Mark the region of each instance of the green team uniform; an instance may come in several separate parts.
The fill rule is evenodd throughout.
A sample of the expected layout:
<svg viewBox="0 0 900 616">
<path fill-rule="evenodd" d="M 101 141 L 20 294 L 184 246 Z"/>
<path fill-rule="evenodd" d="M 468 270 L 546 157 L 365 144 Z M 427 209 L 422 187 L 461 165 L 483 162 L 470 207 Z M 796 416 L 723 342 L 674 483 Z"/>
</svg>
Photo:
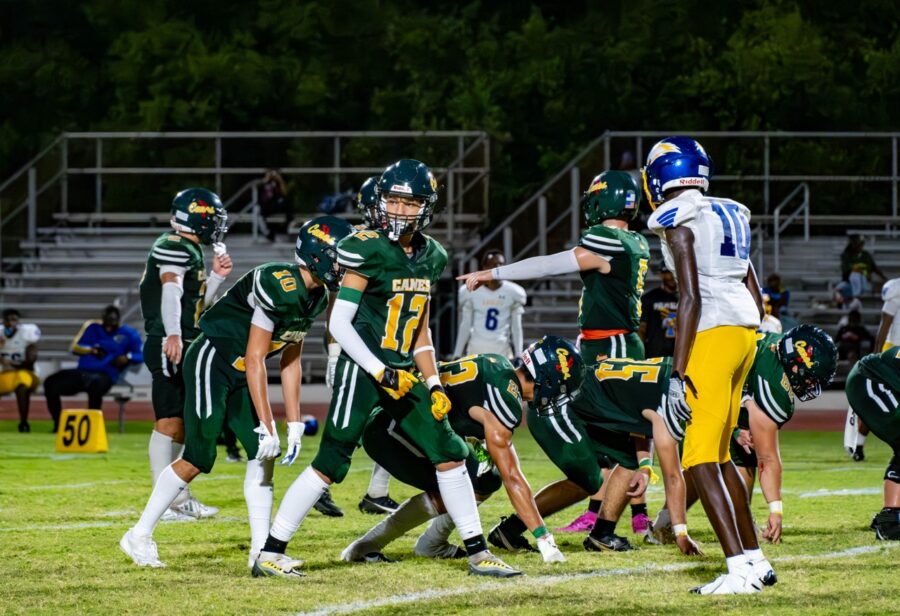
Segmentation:
<svg viewBox="0 0 900 616">
<path fill-rule="evenodd" d="M 151 247 L 139 287 L 142 312 L 145 322 L 146 337 L 143 350 L 144 361 L 152 375 L 152 400 L 156 418 L 182 418 L 184 405 L 184 382 L 182 376 L 183 365 L 172 365 L 163 352 L 163 342 L 166 336 L 161 313 L 162 289 L 159 267 L 174 266 L 186 270 L 183 277 L 183 294 L 181 300 L 181 328 L 184 347 L 188 346 L 199 334 L 198 320 L 204 307 L 204 297 L 206 286 L 206 273 L 202 249 L 199 244 L 171 232 L 167 232 L 158 237 Z"/>
<path fill-rule="evenodd" d="M 568 478 L 593 495 L 602 483 L 601 468 L 613 468 L 617 463 L 628 469 L 637 469 L 638 462 L 631 434 L 652 437 L 652 424 L 642 417 L 642 411 L 647 408 L 656 409 L 667 386 L 671 367 L 671 358 L 656 358 L 645 360 L 623 359 L 610 359 L 589 368 L 576 401 L 556 412 L 538 414 L 531 405 L 528 412 L 528 426 L 536 440 L 551 460 Z"/>
<path fill-rule="evenodd" d="M 769 418 L 781 429 L 792 417 L 795 409 L 794 394 L 783 367 L 776 353 L 777 346 L 784 336 L 783 334 L 761 333 L 757 335 L 757 351 L 755 359 L 744 385 L 744 399 L 752 399 Z M 739 429 L 749 430 L 749 415 L 746 408 L 742 407 L 739 414 L 738 425 L 732 438 L 730 448 L 732 459 L 737 466 L 755 468 L 759 465 L 755 452 L 748 453 L 737 443 L 736 436 Z"/>
<path fill-rule="evenodd" d="M 452 430 L 461 437 L 485 440 L 484 427 L 469 416 L 469 408 L 482 406 L 512 432 L 522 421 L 522 398 L 515 370 L 505 357 L 495 354 L 471 355 L 439 366 L 439 375 L 453 407 L 447 417 Z M 363 437 L 363 445 L 370 457 L 387 470 L 394 478 L 427 492 L 438 492 L 438 486 L 433 465 L 387 411 L 380 410 L 370 418 Z M 478 476 L 479 461 L 470 449 L 466 462 L 475 492 L 482 495 L 493 494 L 501 485 L 497 470 Z"/>
<path fill-rule="evenodd" d="M 311 290 L 306 288 L 298 265 L 290 263 L 267 263 L 251 270 L 239 279 L 220 300 L 205 312 L 200 320 L 201 335 L 192 343 L 185 355 L 185 421 L 186 437 L 183 458 L 205 473 L 209 473 L 216 459 L 216 441 L 226 421 L 243 445 L 249 459 L 254 459 L 258 446 L 258 436 L 254 431 L 258 423 L 247 385 L 244 358 L 254 313 L 257 308 L 264 314 L 272 328 L 272 342 L 267 357 L 278 355 L 287 345 L 301 342 L 317 316 L 326 309 L 328 301 L 324 286 Z"/>
<path fill-rule="evenodd" d="M 413 346 L 419 328 L 429 326 L 421 321 L 429 302 L 431 285 L 438 280 L 447 263 L 447 254 L 440 244 L 428 236 L 418 232 L 413 235 L 413 253 L 409 257 L 400 245 L 379 232 L 363 230 L 343 239 L 338 245 L 338 265 L 367 278 L 367 286 L 359 300 L 353 326 L 371 352 L 386 365 L 395 368 L 410 369 L 414 365 Z M 427 386 L 420 381 L 402 398 L 395 400 L 364 370 L 343 351 L 336 366 L 334 391 L 320 446 L 311 466 L 335 482 L 341 482 L 349 469 L 352 455 L 362 435 L 370 415 L 378 406 L 386 410 L 433 465 L 466 459 L 469 450 L 462 438 L 454 433 L 446 418 L 439 423 L 431 416 L 431 397 Z"/>
<path fill-rule="evenodd" d="M 602 357 L 644 359 L 644 346 L 637 333 L 641 314 L 641 297 L 650 256 L 647 240 L 640 233 L 597 224 L 583 231 L 578 245 L 609 260 L 611 268 L 609 273 L 603 274 L 596 270 L 582 271 L 581 276 L 584 286 L 579 306 L 578 326 L 583 330 L 621 331 L 597 340 L 582 339 L 581 352 L 587 364 L 596 363 Z"/>
<path fill-rule="evenodd" d="M 900 474 L 899 461 L 900 451 L 900 347 L 893 347 L 879 354 L 870 354 L 859 361 L 850 372 L 845 387 L 849 403 L 853 409 L 877 437 L 885 442 L 892 448 L 894 455 L 890 468 L 894 468 L 893 482 Z"/>
</svg>

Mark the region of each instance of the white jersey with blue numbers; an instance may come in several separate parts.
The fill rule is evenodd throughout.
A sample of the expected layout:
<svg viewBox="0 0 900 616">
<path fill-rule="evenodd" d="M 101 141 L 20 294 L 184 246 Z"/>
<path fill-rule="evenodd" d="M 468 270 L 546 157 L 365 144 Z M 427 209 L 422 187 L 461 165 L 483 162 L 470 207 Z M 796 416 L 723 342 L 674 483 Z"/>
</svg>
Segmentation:
<svg viewBox="0 0 900 616">
<path fill-rule="evenodd" d="M 685 226 L 693 232 L 700 296 L 702 303 L 698 331 L 729 325 L 758 328 L 760 324 L 759 312 L 755 301 L 743 282 L 748 273 L 751 240 L 749 223 L 750 212 L 743 204 L 727 199 L 703 196 L 698 190 L 688 190 L 659 206 L 648 221 L 648 228 L 662 238 L 662 251 L 667 267 L 673 272 L 677 272 L 671 251 L 665 240 L 665 229 Z"/>
<path fill-rule="evenodd" d="M 470 293 L 463 284 L 459 290 L 460 329 L 458 333 L 455 356 L 494 353 L 509 357 L 520 354 L 523 350 L 514 346 L 522 346 L 520 326 L 516 332 L 516 323 L 520 321 L 528 297 L 521 286 L 509 281 L 503 281 L 498 289 L 492 290 L 486 286 L 482 286 Z"/>
<path fill-rule="evenodd" d="M 885 340 L 890 346 L 900 346 L 900 278 L 896 278 L 888 281 L 882 286 L 882 298 L 884 302 L 882 312 L 889 315 L 893 318 L 892 323 Z M 882 349 L 874 349 L 874 352 L 882 352 Z"/>
</svg>

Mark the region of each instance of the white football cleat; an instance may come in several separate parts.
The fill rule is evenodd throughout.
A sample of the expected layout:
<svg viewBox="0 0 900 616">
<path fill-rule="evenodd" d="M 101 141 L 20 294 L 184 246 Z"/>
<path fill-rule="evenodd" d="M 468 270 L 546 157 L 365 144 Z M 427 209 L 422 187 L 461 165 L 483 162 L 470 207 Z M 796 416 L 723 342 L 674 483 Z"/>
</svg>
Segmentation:
<svg viewBox="0 0 900 616">
<path fill-rule="evenodd" d="M 182 503 L 172 507 L 177 511 L 188 516 L 198 519 L 203 519 L 213 517 L 219 512 L 219 508 L 203 504 L 192 496 Z"/>
<path fill-rule="evenodd" d="M 155 568 L 161 568 L 166 566 L 158 557 L 157 547 L 151 536 L 141 537 L 135 534 L 130 528 L 123 536 L 119 544 L 122 551 L 132 559 L 136 565 L 143 567 L 147 566 Z"/>
<path fill-rule="evenodd" d="M 721 595 L 744 594 L 752 594 L 760 592 L 762 588 L 762 582 L 757 579 L 754 572 L 748 571 L 749 575 L 744 576 L 733 573 L 729 573 L 721 575 L 713 581 L 703 586 L 692 588 L 690 592 L 703 595 Z"/>
<path fill-rule="evenodd" d="M 195 522 L 198 518 L 185 514 L 173 507 L 169 507 L 163 514 L 159 520 L 163 522 Z"/>
<path fill-rule="evenodd" d="M 252 571 L 254 564 L 258 557 L 260 552 L 258 551 L 251 551 L 248 557 L 248 568 Z"/>
<path fill-rule="evenodd" d="M 303 577 L 306 575 L 298 569 L 304 564 L 302 560 L 294 559 L 280 553 L 261 551 L 255 560 L 252 567 L 252 573 L 253 577 L 274 577 L 297 578 Z"/>
<path fill-rule="evenodd" d="M 753 571 L 753 575 L 757 577 L 764 586 L 772 586 L 776 584 L 778 580 L 773 568 L 767 559 L 764 558 L 755 562 L 751 562 L 751 566 Z"/>
</svg>

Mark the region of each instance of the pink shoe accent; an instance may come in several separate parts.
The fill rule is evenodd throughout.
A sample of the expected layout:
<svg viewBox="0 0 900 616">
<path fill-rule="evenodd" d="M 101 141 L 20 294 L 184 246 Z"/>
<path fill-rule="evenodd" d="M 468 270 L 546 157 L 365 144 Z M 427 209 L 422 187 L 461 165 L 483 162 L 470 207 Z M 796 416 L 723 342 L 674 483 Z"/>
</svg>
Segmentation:
<svg viewBox="0 0 900 616">
<path fill-rule="evenodd" d="M 631 518 L 633 533 L 641 535 L 647 534 L 651 526 L 651 522 L 648 515 L 644 513 L 641 513 Z"/>
<path fill-rule="evenodd" d="M 597 518 L 597 514 L 590 511 L 585 511 L 572 522 L 568 526 L 556 528 L 556 532 L 580 533 L 585 532 L 589 532 L 593 527 Z"/>
</svg>

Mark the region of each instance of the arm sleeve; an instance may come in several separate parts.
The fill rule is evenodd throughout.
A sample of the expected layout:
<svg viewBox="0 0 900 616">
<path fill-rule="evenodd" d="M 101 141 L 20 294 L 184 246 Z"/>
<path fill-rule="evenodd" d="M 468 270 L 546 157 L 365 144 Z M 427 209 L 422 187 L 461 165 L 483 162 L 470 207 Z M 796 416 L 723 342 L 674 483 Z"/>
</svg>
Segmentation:
<svg viewBox="0 0 900 616">
<path fill-rule="evenodd" d="M 258 306 L 256 306 L 252 315 L 251 322 L 254 325 L 269 332 L 274 332 L 275 325 L 273 320 L 267 315 L 263 309 Z"/>
<path fill-rule="evenodd" d="M 171 265 L 159 265 L 159 271 L 160 275 L 167 273 L 172 273 L 183 278 L 187 272 L 187 268 L 179 266 Z"/>
<path fill-rule="evenodd" d="M 164 329 L 167 337 L 173 335 L 181 336 L 181 320 L 182 312 L 181 299 L 183 295 L 183 289 L 180 284 L 173 282 L 167 282 L 162 285 L 161 312 Z"/>
<path fill-rule="evenodd" d="M 514 355 L 517 356 L 521 355 L 523 348 L 522 310 L 516 310 L 512 312 L 511 321 L 511 339 Z"/>
<path fill-rule="evenodd" d="M 471 335 L 471 331 L 474 315 L 471 300 L 463 285 L 459 292 L 459 302 L 461 314 L 454 353 L 454 357 L 462 357 L 469 339 Z"/>
<path fill-rule="evenodd" d="M 492 272 L 494 280 L 524 280 L 541 278 L 580 271 L 579 265 L 573 249 L 550 255 L 534 257 L 510 264 L 494 268 Z"/>
<path fill-rule="evenodd" d="M 378 376 L 384 370 L 385 366 L 369 349 L 357 332 L 352 323 L 358 309 L 358 304 L 339 297 L 336 301 L 331 316 L 331 327 L 332 335 L 343 350 L 352 360 L 373 376 Z"/>
<path fill-rule="evenodd" d="M 208 278 L 206 285 L 206 289 L 204 297 L 204 306 L 210 306 L 214 302 L 217 292 L 221 284 L 226 278 L 214 272 L 212 272 Z"/>
</svg>

